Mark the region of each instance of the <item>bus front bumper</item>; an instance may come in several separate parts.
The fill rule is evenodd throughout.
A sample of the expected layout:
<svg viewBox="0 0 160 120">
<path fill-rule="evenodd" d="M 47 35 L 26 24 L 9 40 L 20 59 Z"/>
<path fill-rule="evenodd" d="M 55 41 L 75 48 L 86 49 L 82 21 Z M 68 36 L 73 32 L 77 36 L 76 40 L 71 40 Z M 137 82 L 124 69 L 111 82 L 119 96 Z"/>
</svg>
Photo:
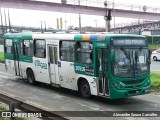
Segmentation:
<svg viewBox="0 0 160 120">
<path fill-rule="evenodd" d="M 132 96 L 140 95 L 145 94 L 149 94 L 150 92 L 150 86 L 148 86 L 141 88 L 129 90 L 124 90 L 116 89 L 116 88 L 112 86 L 110 90 L 110 99 L 115 99 L 124 98 Z"/>
</svg>

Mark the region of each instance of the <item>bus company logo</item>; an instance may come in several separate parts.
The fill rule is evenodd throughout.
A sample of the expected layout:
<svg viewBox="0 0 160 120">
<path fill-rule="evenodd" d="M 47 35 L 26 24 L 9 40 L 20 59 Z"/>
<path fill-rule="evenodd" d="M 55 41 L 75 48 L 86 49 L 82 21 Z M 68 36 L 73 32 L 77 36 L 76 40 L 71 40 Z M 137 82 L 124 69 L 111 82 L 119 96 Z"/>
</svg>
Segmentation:
<svg viewBox="0 0 160 120">
<path fill-rule="evenodd" d="M 106 45 L 103 43 L 97 43 L 97 46 L 105 47 Z"/>
<path fill-rule="evenodd" d="M 47 69 L 47 64 L 45 63 L 40 62 L 39 60 L 35 60 L 34 64 L 35 62 L 35 66 L 37 66 L 38 68 L 38 66 L 42 68 L 43 69 Z"/>
<path fill-rule="evenodd" d="M 76 70 L 79 71 L 85 72 L 85 67 L 79 66 L 75 66 Z"/>
</svg>

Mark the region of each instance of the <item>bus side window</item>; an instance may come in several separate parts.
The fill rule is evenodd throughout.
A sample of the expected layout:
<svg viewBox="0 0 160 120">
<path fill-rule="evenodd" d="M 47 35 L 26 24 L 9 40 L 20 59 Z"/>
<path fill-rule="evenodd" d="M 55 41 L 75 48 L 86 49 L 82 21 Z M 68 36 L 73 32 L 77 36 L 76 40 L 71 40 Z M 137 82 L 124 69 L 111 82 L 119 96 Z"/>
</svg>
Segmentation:
<svg viewBox="0 0 160 120">
<path fill-rule="evenodd" d="M 29 56 L 33 56 L 33 40 L 23 40 L 21 45 L 22 51 L 21 50 L 22 55 Z"/>
<path fill-rule="evenodd" d="M 42 40 L 36 39 L 34 43 L 35 49 L 34 48 L 34 53 L 35 57 L 44 58 L 46 57 L 46 45 L 45 40 Z"/>
<path fill-rule="evenodd" d="M 73 62 L 75 58 L 74 57 L 74 50 L 75 52 L 74 47 L 74 42 L 70 41 L 60 41 L 60 58 L 62 61 L 66 61 Z"/>
<path fill-rule="evenodd" d="M 11 53 L 9 54 L 13 53 L 12 48 L 12 39 L 5 39 L 5 53 Z"/>
<path fill-rule="evenodd" d="M 93 46 L 91 42 L 77 42 L 76 46 L 77 50 L 77 62 L 87 64 L 92 64 L 93 62 Z"/>
</svg>

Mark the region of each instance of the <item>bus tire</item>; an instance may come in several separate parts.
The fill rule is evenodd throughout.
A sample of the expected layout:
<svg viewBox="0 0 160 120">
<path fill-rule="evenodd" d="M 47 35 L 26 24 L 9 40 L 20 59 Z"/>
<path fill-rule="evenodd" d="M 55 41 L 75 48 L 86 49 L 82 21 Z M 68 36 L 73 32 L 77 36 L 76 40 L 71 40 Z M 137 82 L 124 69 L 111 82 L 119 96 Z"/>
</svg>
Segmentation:
<svg viewBox="0 0 160 120">
<path fill-rule="evenodd" d="M 82 82 L 80 84 L 80 92 L 82 96 L 82 97 L 86 98 L 90 98 L 91 96 L 90 88 L 89 84 L 86 80 L 82 80 Z"/>
<path fill-rule="evenodd" d="M 27 71 L 27 77 L 29 84 L 35 85 L 33 84 L 35 84 L 35 80 L 33 71 L 30 69 L 28 70 Z"/>
</svg>

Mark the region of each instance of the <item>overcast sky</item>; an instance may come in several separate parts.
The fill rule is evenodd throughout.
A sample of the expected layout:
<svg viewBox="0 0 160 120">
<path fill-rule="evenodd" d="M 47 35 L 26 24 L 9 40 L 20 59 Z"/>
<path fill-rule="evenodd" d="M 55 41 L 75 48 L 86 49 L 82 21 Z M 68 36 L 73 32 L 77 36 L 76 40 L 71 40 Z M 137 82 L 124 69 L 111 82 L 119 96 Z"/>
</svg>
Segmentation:
<svg viewBox="0 0 160 120">
<path fill-rule="evenodd" d="M 65 25 L 64 21 L 68 21 L 66 23 L 67 26 L 73 25 L 74 26 L 78 26 L 78 14 L 74 14 L 66 13 L 68 14 L 54 12 L 40 11 L 28 10 L 10 9 L 10 14 L 11 24 L 18 25 L 28 26 L 35 27 L 40 27 L 40 21 L 46 21 L 47 27 L 51 27 L 56 28 L 56 18 L 58 18 L 62 17 L 63 21 L 63 26 L 65 26 Z M 119 6 L 127 5 L 130 4 L 134 4 L 138 6 L 140 6 L 138 5 L 144 6 L 144 5 L 150 8 L 149 6 L 158 6 L 160 9 L 160 1 L 158 0 L 119 0 L 114 0 L 115 4 L 115 8 Z M 82 26 L 96 26 L 96 22 L 98 27 L 104 27 L 105 25 L 104 17 L 100 16 L 84 15 L 82 15 Z M 127 23 L 134 22 L 138 21 L 138 19 L 129 19 L 115 18 L 115 22 L 117 24 L 123 24 Z M 98 5 L 99 6 L 100 6 L 100 2 L 103 2 L 103 0 L 83 0 L 80 2 L 84 3 L 87 1 L 88 5 L 89 4 L 93 3 Z M 112 19 L 111 23 L 113 26 L 113 21 L 114 19 Z M 47 1 L 56 1 L 54 0 L 45 0 Z M 68 0 L 74 2 L 76 0 Z M 3 14 L 4 10 L 2 7 L 2 12 Z M 114 1 L 112 0 L 106 0 L 109 1 Z M 7 12 L 7 9 L 6 10 Z"/>
</svg>

